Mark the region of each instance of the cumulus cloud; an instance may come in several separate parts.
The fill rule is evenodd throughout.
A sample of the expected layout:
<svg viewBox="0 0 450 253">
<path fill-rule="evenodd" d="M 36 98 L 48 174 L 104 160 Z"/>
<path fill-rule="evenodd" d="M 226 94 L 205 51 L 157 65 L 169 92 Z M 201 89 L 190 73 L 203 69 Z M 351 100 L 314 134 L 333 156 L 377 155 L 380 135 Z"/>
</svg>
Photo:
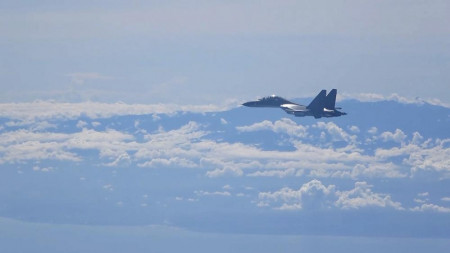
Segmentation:
<svg viewBox="0 0 450 253">
<path fill-rule="evenodd" d="M 225 167 L 223 168 L 217 168 L 206 172 L 206 176 L 213 178 L 215 177 L 219 177 L 227 175 L 236 176 L 241 176 L 244 174 L 242 170 L 242 169 L 237 168 L 233 167 Z"/>
<path fill-rule="evenodd" d="M 80 120 L 79 120 L 76 125 L 77 128 L 83 128 L 87 126 L 89 124 L 87 122 Z"/>
<path fill-rule="evenodd" d="M 8 132 L 0 134 L 0 154 L 3 154 L 0 158 L 0 163 L 14 163 L 26 160 L 45 160 L 47 159 L 58 160 L 81 161 L 81 158 L 75 153 L 68 151 L 64 148 L 64 142 L 68 140 L 67 134 L 49 133 L 37 133 L 26 130 L 19 130 L 12 132 Z"/>
<path fill-rule="evenodd" d="M 413 135 L 413 139 L 412 137 L 411 143 L 417 145 L 421 144 L 423 140 L 423 138 L 421 134 L 417 132 L 414 132 Z"/>
<path fill-rule="evenodd" d="M 369 134 L 374 135 L 377 133 L 378 129 L 375 127 L 371 127 L 368 131 Z"/>
<path fill-rule="evenodd" d="M 124 152 L 124 153 L 120 155 L 113 161 L 104 165 L 109 166 L 114 167 L 122 165 L 127 165 L 131 164 L 132 160 L 130 156 L 127 152 Z"/>
<path fill-rule="evenodd" d="M 46 167 L 42 168 L 38 166 L 33 166 L 33 171 L 42 172 L 49 172 L 55 170 L 51 167 Z"/>
<path fill-rule="evenodd" d="M 218 142 L 207 138 L 208 134 L 201 125 L 195 122 L 190 122 L 178 128 L 168 131 L 161 129 L 152 133 L 144 133 L 143 137 L 139 142 L 133 135 L 112 129 L 101 131 L 83 128 L 79 132 L 71 133 L 52 133 L 34 132 L 30 130 L 20 130 L 0 133 L 0 151 L 3 155 L 0 159 L 1 163 L 15 163 L 20 161 L 49 159 L 58 160 L 80 161 L 85 158 L 78 154 L 77 150 L 90 150 L 98 152 L 103 165 L 112 166 L 127 165 L 135 163 L 139 166 L 156 168 L 165 167 L 207 168 L 206 176 L 215 177 L 227 175 L 242 176 L 245 170 L 254 170 L 246 175 L 253 176 L 276 176 L 280 177 L 293 176 L 309 172 L 310 176 L 324 177 L 328 176 L 337 177 L 350 177 L 355 178 L 367 176 L 374 177 L 399 177 L 404 176 L 397 166 L 386 160 L 393 156 L 404 154 L 407 147 L 401 147 L 402 151 L 376 150 L 375 156 L 367 155 L 353 143 L 341 148 L 324 148 L 294 139 L 290 140 L 294 150 L 283 151 L 275 150 L 264 150 L 253 145 L 240 143 Z M 353 137 L 334 124 L 320 124 L 315 127 L 327 129 L 337 138 L 353 142 Z M 280 129 L 287 130 L 287 128 L 276 128 L 290 120 L 274 124 L 270 122 L 252 126 L 258 128 L 263 125 Z M 306 127 L 298 126 L 302 136 L 305 132 Z M 77 122 L 78 126 L 85 126 L 84 122 Z"/>
<path fill-rule="evenodd" d="M 318 180 L 313 180 L 304 184 L 297 190 L 286 187 L 274 192 L 260 192 L 258 196 L 259 201 L 257 205 L 261 207 L 272 207 L 280 210 L 321 209 L 337 208 L 346 210 L 351 209 L 356 209 L 373 207 L 384 208 L 392 208 L 396 210 L 404 210 L 401 203 L 393 201 L 390 194 L 376 193 L 371 190 L 373 186 L 365 182 L 356 182 L 353 189 L 346 191 L 338 191 L 335 185 L 330 185 L 326 186 Z"/>
<path fill-rule="evenodd" d="M 233 189 L 233 187 L 227 184 L 228 185 L 224 185 L 222 188 L 225 190 L 229 190 Z"/>
<path fill-rule="evenodd" d="M 309 128 L 298 124 L 292 120 L 287 118 L 283 118 L 283 119 L 272 122 L 267 120 L 247 126 L 242 126 L 236 127 L 237 130 L 243 132 L 251 132 L 255 131 L 268 130 L 272 131 L 276 133 L 283 133 L 292 136 L 302 138 L 307 138 L 307 129 Z"/>
<path fill-rule="evenodd" d="M 422 197 L 426 197 L 429 196 L 429 192 L 424 192 L 422 193 L 418 193 L 418 196 Z"/>
<path fill-rule="evenodd" d="M 376 177 L 399 178 L 404 178 L 408 176 L 408 173 L 402 171 L 399 166 L 391 162 L 387 162 L 385 163 L 378 163 L 362 164 L 358 164 L 354 166 L 349 175 L 352 178 L 356 179 L 362 177 Z"/>
<path fill-rule="evenodd" d="M 331 137 L 333 141 L 338 141 L 355 142 L 357 137 L 356 135 L 351 135 L 349 134 L 344 130 L 343 129 L 332 122 L 326 122 L 328 123 L 322 122 L 317 122 L 317 123 L 312 126 L 319 129 L 321 129 L 326 130 Z"/>
<path fill-rule="evenodd" d="M 349 127 L 350 131 L 352 131 L 354 133 L 359 133 L 360 131 L 359 127 L 358 127 L 354 125 L 353 125 Z"/>
<path fill-rule="evenodd" d="M 183 158 L 175 157 L 165 159 L 167 158 L 155 158 L 150 160 L 143 163 L 138 164 L 139 167 L 150 167 L 154 168 L 165 167 L 175 167 L 190 168 L 194 168 L 199 166 L 195 163 L 189 160 Z"/>
<path fill-rule="evenodd" d="M 396 157 L 403 157 L 402 163 L 410 167 L 411 171 L 413 174 L 419 170 L 450 171 L 450 148 L 447 147 L 447 144 L 450 143 L 450 139 L 436 140 L 435 144 L 434 146 L 430 145 L 416 144 L 413 138 L 413 141 L 406 145 L 402 145 L 401 147 L 395 147 L 388 149 L 384 149 L 380 148 L 376 149 L 375 153 L 375 157 L 382 159 L 386 159 Z"/>
<path fill-rule="evenodd" d="M 422 204 L 421 206 L 413 207 L 415 208 L 410 208 L 411 211 L 418 212 L 435 212 L 446 213 L 450 213 L 450 208 L 448 207 L 443 207 L 438 205 L 432 204 Z"/>
<path fill-rule="evenodd" d="M 258 196 L 259 201 L 258 206 L 272 206 L 273 204 L 277 205 L 274 209 L 285 210 L 298 210 L 306 208 L 327 208 L 331 206 L 329 198 L 334 198 L 334 193 L 335 185 L 324 186 L 319 180 L 313 180 L 309 182 L 302 185 L 298 190 L 294 190 L 290 188 L 286 187 L 274 192 L 260 192 Z"/>
<path fill-rule="evenodd" d="M 408 159 L 403 162 L 413 167 L 411 169 L 413 173 L 418 170 L 450 171 L 450 148 L 446 147 L 449 142 L 450 144 L 450 138 L 445 140 L 439 140 L 436 142 L 436 146 L 428 148 L 423 148 L 413 144 L 409 144 L 413 147 Z"/>
<path fill-rule="evenodd" d="M 137 137 L 127 132 L 111 129 L 106 125 L 106 130 L 86 129 L 89 123 L 79 120 L 76 124 L 78 132 L 70 133 L 55 133 L 32 129 L 23 129 L 11 131 L 1 131 L 0 136 L 0 163 L 17 163 L 34 160 L 63 160 L 80 162 L 87 158 L 80 154 L 80 150 L 85 151 L 92 151 L 97 154 L 101 164 L 108 166 L 126 166 L 133 164 L 143 167 L 160 168 L 176 167 L 205 169 L 207 177 L 232 176 L 287 177 L 301 175 L 318 178 L 327 177 L 361 179 L 371 177 L 382 177 L 395 178 L 406 177 L 420 170 L 450 171 L 450 150 L 448 146 L 450 139 L 425 140 L 417 131 L 410 139 L 402 130 L 397 129 L 393 132 L 384 132 L 376 136 L 385 141 L 393 140 L 394 148 L 378 148 L 370 155 L 360 143 L 356 135 L 349 134 L 358 130 L 353 126 L 348 128 L 349 133 L 333 122 L 318 122 L 309 126 L 298 124 L 290 119 L 285 118 L 273 122 L 267 120 L 236 128 L 240 133 L 266 130 L 285 134 L 290 137 L 288 141 L 291 146 L 289 150 L 268 150 L 251 143 L 229 142 L 214 140 L 204 126 L 196 122 L 189 122 L 176 129 L 166 131 L 162 128 L 154 132 L 140 131 L 141 136 Z M 85 112 L 98 111 L 99 115 L 90 115 L 94 117 L 129 113 L 128 109 L 135 108 L 131 105 L 116 104 L 104 110 L 80 109 L 87 105 L 96 105 L 95 103 L 67 104 L 56 104 L 48 102 L 36 102 L 37 107 L 47 103 L 51 112 L 46 116 L 45 110 L 38 112 L 45 117 L 49 116 L 63 117 L 65 110 L 77 109 L 66 117 L 76 117 Z M 317 136 L 317 130 L 323 133 L 325 145 L 312 142 Z M 24 112 L 18 111 L 16 115 L 31 115 L 27 110 L 32 107 L 23 107 Z M 344 141 L 345 146 L 337 148 L 333 145 L 333 141 Z M 375 136 L 378 130 L 374 127 L 368 131 Z M 140 121 L 135 121 L 135 128 L 140 128 Z M 143 106 L 141 113 L 147 112 Z M 64 108 L 54 109 L 60 105 Z M 8 112 L 0 110 L 0 114 Z"/>
<path fill-rule="evenodd" d="M 297 174 L 297 170 L 293 168 L 289 168 L 291 169 L 281 170 L 272 170 L 258 171 L 251 173 L 247 174 L 247 176 L 254 177 L 276 177 L 283 178 L 289 176 L 295 175 Z"/>
<path fill-rule="evenodd" d="M 72 149 L 95 149 L 100 151 L 100 157 L 113 156 L 117 157 L 124 153 L 124 149 L 126 145 L 125 141 L 134 140 L 133 136 L 114 130 L 109 129 L 103 132 L 84 129 L 80 132 L 71 134 L 42 132 L 34 132 L 30 130 L 19 130 L 0 134 L 0 151 L 3 155 L 0 159 L 0 163 L 12 163 L 29 160 L 57 160 L 80 161 L 83 159 Z"/>
<path fill-rule="evenodd" d="M 407 137 L 405 133 L 401 130 L 400 129 L 396 129 L 394 133 L 387 131 L 382 133 L 380 136 L 381 139 L 386 142 L 389 141 L 393 141 L 398 143 L 402 143 L 406 138 Z"/>
<path fill-rule="evenodd" d="M 347 191 L 341 191 L 335 192 L 338 198 L 335 205 L 343 209 L 357 209 L 370 206 L 379 207 L 390 207 L 399 210 L 403 210 L 401 203 L 393 201 L 390 195 L 386 194 L 372 192 L 372 185 L 367 184 L 367 182 L 356 182 L 354 189 Z"/>
</svg>

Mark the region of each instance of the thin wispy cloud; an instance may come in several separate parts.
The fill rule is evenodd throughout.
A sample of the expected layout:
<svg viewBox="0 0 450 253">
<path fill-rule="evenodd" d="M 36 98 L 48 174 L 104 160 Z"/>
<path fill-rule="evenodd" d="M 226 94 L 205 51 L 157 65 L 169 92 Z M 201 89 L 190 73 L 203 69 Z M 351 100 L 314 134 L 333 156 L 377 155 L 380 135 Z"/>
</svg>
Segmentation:
<svg viewBox="0 0 450 253">
<path fill-rule="evenodd" d="M 65 75 L 71 78 L 71 82 L 78 85 L 84 85 L 87 81 L 94 80 L 110 80 L 114 79 L 114 77 L 105 75 L 99 73 L 93 72 L 82 72 L 78 73 L 72 73 Z"/>
</svg>

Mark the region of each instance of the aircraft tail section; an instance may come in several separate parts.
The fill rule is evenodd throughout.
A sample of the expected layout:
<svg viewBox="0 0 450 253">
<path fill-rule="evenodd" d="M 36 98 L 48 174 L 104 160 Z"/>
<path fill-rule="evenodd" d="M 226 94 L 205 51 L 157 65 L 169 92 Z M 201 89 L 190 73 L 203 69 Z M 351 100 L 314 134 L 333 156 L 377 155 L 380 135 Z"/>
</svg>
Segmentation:
<svg viewBox="0 0 450 253">
<path fill-rule="evenodd" d="M 315 111 L 323 110 L 323 106 L 326 99 L 326 90 L 321 90 L 321 91 L 313 100 L 307 107 L 309 109 Z"/>
<path fill-rule="evenodd" d="M 336 109 L 335 108 L 336 97 L 337 93 L 337 89 L 332 89 L 328 94 L 325 99 L 325 108 L 332 110 Z"/>
</svg>

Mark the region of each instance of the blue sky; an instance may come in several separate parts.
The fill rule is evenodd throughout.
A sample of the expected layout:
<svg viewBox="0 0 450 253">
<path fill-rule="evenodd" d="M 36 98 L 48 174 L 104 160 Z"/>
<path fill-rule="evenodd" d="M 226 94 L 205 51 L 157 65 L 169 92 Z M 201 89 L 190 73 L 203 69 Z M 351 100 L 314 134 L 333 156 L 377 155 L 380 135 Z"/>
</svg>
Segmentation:
<svg viewBox="0 0 450 253">
<path fill-rule="evenodd" d="M 130 248 L 137 252 L 209 251 L 312 252 L 347 251 L 384 252 L 444 252 L 450 245 L 450 133 L 450 84 L 450 4 L 446 1 L 386 1 L 172 1 L 3 1 L 0 5 L 0 208 L 0 251 L 15 252 L 34 250 L 41 252 L 120 252 Z M 330 119 L 296 118 L 279 109 L 245 108 L 239 103 L 275 93 L 306 105 L 322 89 L 338 88 L 338 103 L 348 115 Z"/>
<path fill-rule="evenodd" d="M 0 45 L 1 61 L 0 79 L 3 90 L 0 100 L 5 102 L 32 101 L 38 99 L 76 102 L 89 100 L 106 102 L 149 103 L 187 103 L 191 104 L 220 103 L 232 99 L 247 99 L 274 93 L 291 97 L 310 97 L 324 87 L 337 88 L 346 94 L 375 93 L 385 95 L 397 93 L 410 98 L 417 97 L 439 99 L 448 103 L 449 63 L 449 5 L 447 1 L 326 1 L 198 1 L 194 4 L 190 1 L 79 1 L 75 2 L 45 1 L 3 1 L 0 7 L 2 40 Z"/>
</svg>

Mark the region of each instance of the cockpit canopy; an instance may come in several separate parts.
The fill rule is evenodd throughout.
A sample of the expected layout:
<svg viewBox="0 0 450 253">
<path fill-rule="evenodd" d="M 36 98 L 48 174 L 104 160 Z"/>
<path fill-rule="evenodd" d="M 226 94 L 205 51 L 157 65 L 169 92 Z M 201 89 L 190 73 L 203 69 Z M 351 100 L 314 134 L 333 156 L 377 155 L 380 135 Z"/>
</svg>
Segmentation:
<svg viewBox="0 0 450 253">
<path fill-rule="evenodd" d="M 295 104 L 281 97 L 274 95 L 270 95 L 272 96 L 269 96 L 261 98 L 256 101 L 250 101 L 243 104 L 244 106 L 253 107 L 279 107 L 283 104 Z"/>
<path fill-rule="evenodd" d="M 278 103 L 276 104 L 280 103 L 280 105 L 282 104 L 286 104 L 291 103 L 291 102 L 281 97 L 275 95 L 272 95 L 258 99 L 258 101 L 265 102 Z"/>
</svg>

